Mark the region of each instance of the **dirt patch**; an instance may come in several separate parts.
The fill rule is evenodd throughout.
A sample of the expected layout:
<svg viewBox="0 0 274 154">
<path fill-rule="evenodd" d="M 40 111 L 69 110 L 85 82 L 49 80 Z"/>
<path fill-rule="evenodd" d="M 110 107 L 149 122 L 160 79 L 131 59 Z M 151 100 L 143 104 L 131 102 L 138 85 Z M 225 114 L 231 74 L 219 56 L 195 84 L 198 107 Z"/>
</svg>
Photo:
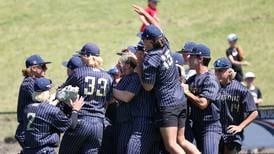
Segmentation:
<svg viewBox="0 0 274 154">
<path fill-rule="evenodd" d="M 21 148 L 17 142 L 11 141 L 13 142 L 6 143 L 2 141 L 0 141 L 0 153 L 3 154 L 16 154 L 20 152 Z"/>
</svg>

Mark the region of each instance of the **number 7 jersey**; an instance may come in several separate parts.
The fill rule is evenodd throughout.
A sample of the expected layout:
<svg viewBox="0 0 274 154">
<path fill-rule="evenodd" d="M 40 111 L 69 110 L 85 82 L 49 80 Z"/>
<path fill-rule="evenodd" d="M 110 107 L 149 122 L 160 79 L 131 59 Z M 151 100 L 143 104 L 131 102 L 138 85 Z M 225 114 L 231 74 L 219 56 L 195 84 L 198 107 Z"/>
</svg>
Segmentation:
<svg viewBox="0 0 274 154">
<path fill-rule="evenodd" d="M 84 101 L 85 103 L 80 112 L 79 111 L 79 115 L 86 116 L 92 116 L 104 118 L 105 112 L 106 103 L 111 100 L 112 94 L 112 79 L 110 75 L 104 71 L 103 70 L 91 67 L 81 67 L 74 70 L 74 71 L 68 78 L 63 86 L 71 85 L 74 86 L 78 86 L 79 88 L 79 95 L 84 97 Z"/>
</svg>

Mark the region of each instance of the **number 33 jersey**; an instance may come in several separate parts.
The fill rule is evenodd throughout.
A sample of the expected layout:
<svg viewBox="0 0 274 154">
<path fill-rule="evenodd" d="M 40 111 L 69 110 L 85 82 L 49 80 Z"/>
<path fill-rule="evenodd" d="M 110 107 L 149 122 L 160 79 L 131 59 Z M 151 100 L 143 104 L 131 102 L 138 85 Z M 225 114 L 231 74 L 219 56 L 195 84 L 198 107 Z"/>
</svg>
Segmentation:
<svg viewBox="0 0 274 154">
<path fill-rule="evenodd" d="M 180 85 L 179 78 L 179 74 L 171 56 L 170 49 L 166 46 L 162 49 L 154 50 L 150 51 L 145 55 L 142 67 L 143 70 L 142 75 L 142 82 L 146 84 L 154 85 L 153 89 L 156 95 L 158 106 L 161 107 L 175 106 L 177 105 L 184 104 L 186 101 L 182 87 Z"/>
<path fill-rule="evenodd" d="M 74 86 L 78 86 L 79 88 L 79 95 L 84 97 L 84 101 L 85 103 L 79 113 L 79 115 L 88 116 L 92 116 L 104 118 L 105 112 L 106 102 L 110 101 L 110 100 L 112 96 L 112 80 L 111 76 L 104 71 L 103 70 L 91 67 L 81 67 L 76 69 L 75 69 L 73 73 L 69 76 L 67 80 L 63 86 L 71 85 Z"/>
</svg>

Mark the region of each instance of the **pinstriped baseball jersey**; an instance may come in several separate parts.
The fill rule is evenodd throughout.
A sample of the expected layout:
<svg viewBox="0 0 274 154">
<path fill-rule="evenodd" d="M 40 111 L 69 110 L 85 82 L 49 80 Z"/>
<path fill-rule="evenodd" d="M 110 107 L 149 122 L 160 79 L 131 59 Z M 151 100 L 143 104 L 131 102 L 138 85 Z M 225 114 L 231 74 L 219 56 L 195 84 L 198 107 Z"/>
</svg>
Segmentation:
<svg viewBox="0 0 274 154">
<path fill-rule="evenodd" d="M 214 121 L 219 120 L 220 116 L 220 105 L 216 102 L 217 96 L 219 89 L 219 83 L 216 78 L 215 75 L 210 72 L 207 72 L 203 74 L 197 74 L 191 77 L 186 81 L 189 86 L 190 91 L 195 95 L 201 97 L 205 98 L 210 102 L 207 108 L 203 110 L 196 107 L 188 98 L 188 100 L 190 107 L 190 117 L 193 121 L 195 124 L 195 122 Z"/>
<path fill-rule="evenodd" d="M 221 87 L 218 100 L 221 104 L 222 105 L 221 116 L 221 121 L 222 123 L 224 136 L 226 137 L 233 136 L 227 132 L 227 127 L 230 125 L 238 125 L 245 119 L 246 115 L 247 114 L 253 111 L 257 110 L 253 97 L 246 87 L 245 87 L 239 82 L 235 80 L 232 80 L 228 85 L 222 86 Z M 239 135 L 243 133 L 242 131 Z"/>
<path fill-rule="evenodd" d="M 25 127 L 26 131 L 25 132 L 25 137 L 26 139 L 24 143 L 26 149 L 31 149 L 48 146 L 51 147 L 57 146 L 59 142 L 60 138 L 59 139 L 59 134 L 65 131 L 69 128 L 71 124 L 71 120 L 67 117 L 65 115 L 59 108 L 50 104 L 46 102 L 42 103 L 36 103 L 28 105 L 25 110 L 25 114 L 24 118 L 27 120 L 27 124 Z"/>
<path fill-rule="evenodd" d="M 20 87 L 18 99 L 17 110 L 17 118 L 18 122 L 21 122 L 23 118 L 24 112 L 24 108 L 29 104 L 35 103 L 36 102 L 32 100 L 32 94 L 34 90 L 34 84 L 35 78 L 31 77 L 25 77 Z"/>
<path fill-rule="evenodd" d="M 141 89 L 137 95 L 135 97 L 132 103 L 130 104 L 131 108 L 131 113 L 133 117 L 145 117 L 152 118 L 154 115 L 156 111 L 156 106 L 157 101 L 153 91 L 147 92 L 149 91 L 145 91 L 142 87 Z"/>
<path fill-rule="evenodd" d="M 119 101 L 119 105 L 117 108 L 117 122 L 125 122 L 130 120 L 132 116 L 131 111 L 131 104 L 133 103 L 137 103 L 134 101 L 138 100 L 136 98 L 136 96 L 139 92 L 141 88 L 141 85 L 138 74 L 137 73 L 133 73 L 128 75 L 123 76 L 121 80 L 119 82 L 116 87 L 116 89 L 124 91 L 128 91 L 135 94 L 134 98 L 131 101 L 127 103 L 121 102 L 123 101 L 117 100 Z"/>
<path fill-rule="evenodd" d="M 142 79 L 143 83 L 148 84 L 152 84 L 154 85 L 154 89 L 158 104 L 158 106 L 162 107 L 171 106 L 175 106 L 184 103 L 186 98 L 183 94 L 183 90 L 180 85 L 180 83 L 178 79 L 179 78 L 179 74 L 171 56 L 170 50 L 169 50 L 168 46 L 166 46 L 162 49 L 148 51 L 144 58 L 143 65 Z"/>
<path fill-rule="evenodd" d="M 74 72 L 69 76 L 67 80 L 63 86 L 71 85 L 74 86 L 78 86 L 79 88 L 79 95 L 84 97 L 84 101 L 85 103 L 79 113 L 79 115 L 94 116 L 104 118 L 106 102 L 110 100 L 112 96 L 112 80 L 111 76 L 104 71 L 96 68 L 88 67 L 82 67 L 74 70 Z"/>
<path fill-rule="evenodd" d="M 35 78 L 31 77 L 25 77 L 20 87 L 18 99 L 17 110 L 17 120 L 19 123 L 19 124 L 16 131 L 15 137 L 18 141 L 21 146 L 23 147 L 24 137 L 24 126 L 26 122 L 26 121 L 23 120 L 24 115 L 24 111 L 25 107 L 29 104 L 35 103 L 32 99 L 32 94 L 34 90 L 34 84 Z"/>
</svg>

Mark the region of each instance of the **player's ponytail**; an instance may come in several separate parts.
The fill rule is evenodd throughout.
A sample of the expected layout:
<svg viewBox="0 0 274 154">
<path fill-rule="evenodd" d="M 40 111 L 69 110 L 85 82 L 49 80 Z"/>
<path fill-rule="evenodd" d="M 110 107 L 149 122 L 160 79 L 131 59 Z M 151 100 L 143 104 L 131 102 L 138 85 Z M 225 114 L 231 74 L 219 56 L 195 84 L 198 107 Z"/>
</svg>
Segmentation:
<svg viewBox="0 0 274 154">
<path fill-rule="evenodd" d="M 93 56 L 89 56 L 89 59 L 86 65 L 90 67 L 101 68 L 103 64 L 103 59 L 101 57 Z"/>
<path fill-rule="evenodd" d="M 22 69 L 22 74 L 24 77 L 28 77 L 31 76 L 31 69 L 29 68 L 24 68 L 26 69 Z"/>
</svg>

